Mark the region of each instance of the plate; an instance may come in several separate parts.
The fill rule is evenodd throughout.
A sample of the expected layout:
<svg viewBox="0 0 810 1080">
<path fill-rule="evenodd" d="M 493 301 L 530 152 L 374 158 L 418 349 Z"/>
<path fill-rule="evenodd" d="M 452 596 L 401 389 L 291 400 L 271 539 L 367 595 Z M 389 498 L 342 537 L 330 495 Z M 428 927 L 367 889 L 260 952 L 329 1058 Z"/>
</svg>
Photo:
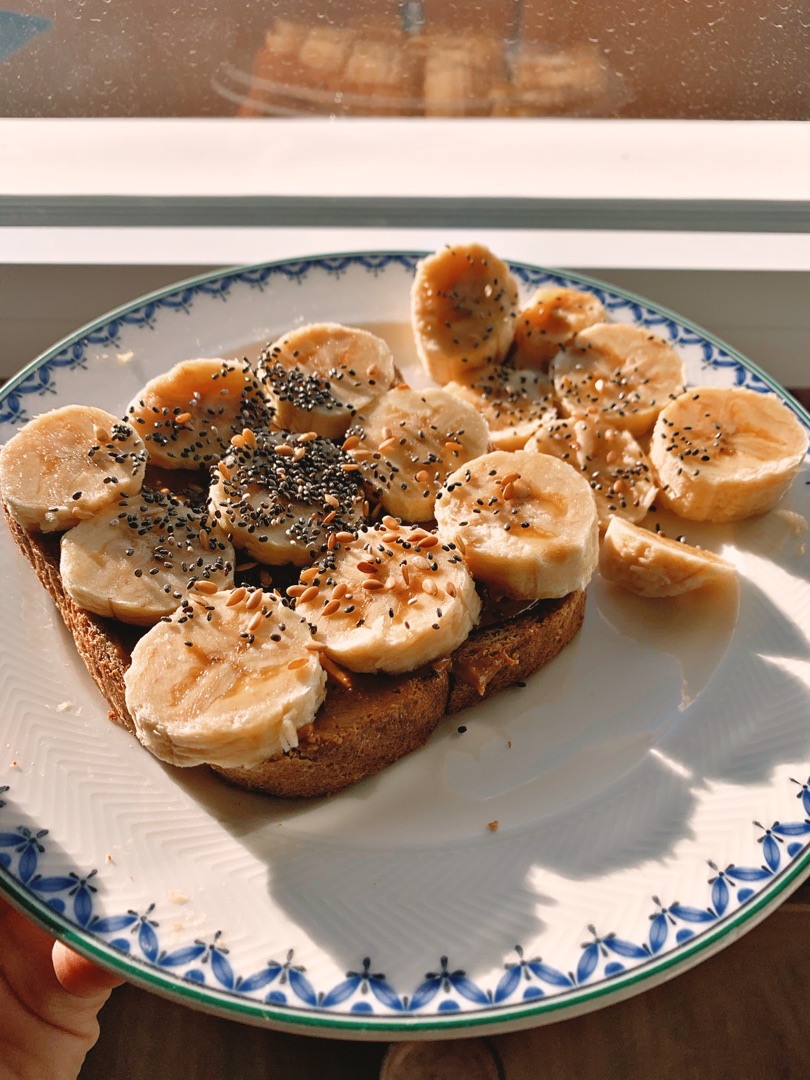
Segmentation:
<svg viewBox="0 0 810 1080">
<path fill-rule="evenodd" d="M 710 606 L 687 598 L 661 604 L 620 598 L 595 578 L 589 590 L 584 628 L 573 644 L 528 683 L 445 721 L 424 749 L 331 800 L 288 802 L 234 790 L 205 769 L 181 770 L 162 765 L 113 723 L 46 594 L 3 528 L 0 569 L 6 612 L 0 634 L 0 884 L 11 899 L 79 950 L 147 988 L 203 1009 L 255 1024 L 345 1038 L 436 1038 L 526 1027 L 574 1015 L 643 990 L 702 960 L 755 924 L 804 878 L 810 868 L 810 578 L 805 548 L 809 496 L 806 466 L 780 508 L 760 519 L 716 528 L 664 523 L 735 561 L 739 585 Z M 326 320 L 369 326 L 389 336 L 406 369 L 413 359 L 407 328 L 409 290 L 418 253 L 385 252 L 321 256 L 208 275 L 138 300 L 58 344 L 9 383 L 0 397 L 0 440 L 37 412 L 72 402 L 100 405 L 119 415 L 147 379 L 189 355 L 237 355 L 303 321 Z M 736 385 L 785 396 L 766 374 L 706 333 L 646 301 L 591 281 L 521 264 L 512 266 L 525 298 L 539 283 L 560 282 L 594 289 L 614 320 L 638 323 L 671 341 L 684 358 L 691 384 Z"/>
</svg>

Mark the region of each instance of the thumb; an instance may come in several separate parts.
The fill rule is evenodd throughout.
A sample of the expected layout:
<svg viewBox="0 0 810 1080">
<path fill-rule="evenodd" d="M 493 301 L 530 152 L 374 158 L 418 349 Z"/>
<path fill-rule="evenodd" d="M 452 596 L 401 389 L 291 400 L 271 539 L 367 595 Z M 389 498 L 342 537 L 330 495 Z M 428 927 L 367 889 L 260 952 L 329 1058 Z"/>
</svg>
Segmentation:
<svg viewBox="0 0 810 1080">
<path fill-rule="evenodd" d="M 91 961 L 74 952 L 61 942 L 57 941 L 53 944 L 52 957 L 54 971 L 59 982 L 66 992 L 76 997 L 87 998 L 96 996 L 105 1000 L 111 990 L 125 981 L 121 976 L 99 967 Z"/>
</svg>

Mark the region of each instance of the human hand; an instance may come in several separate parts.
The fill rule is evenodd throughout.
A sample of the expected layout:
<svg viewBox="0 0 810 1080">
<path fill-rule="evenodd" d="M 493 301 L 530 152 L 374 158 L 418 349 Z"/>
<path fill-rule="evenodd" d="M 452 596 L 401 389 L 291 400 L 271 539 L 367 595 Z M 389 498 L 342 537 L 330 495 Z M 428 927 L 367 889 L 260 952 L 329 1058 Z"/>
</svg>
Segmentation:
<svg viewBox="0 0 810 1080">
<path fill-rule="evenodd" d="M 113 988 L 125 980 L 98 967 L 70 950 L 12 907 L 0 896 L 0 1080 L 76 1080 L 87 1052 L 97 1040 L 99 1032 L 97 1015 Z"/>
</svg>

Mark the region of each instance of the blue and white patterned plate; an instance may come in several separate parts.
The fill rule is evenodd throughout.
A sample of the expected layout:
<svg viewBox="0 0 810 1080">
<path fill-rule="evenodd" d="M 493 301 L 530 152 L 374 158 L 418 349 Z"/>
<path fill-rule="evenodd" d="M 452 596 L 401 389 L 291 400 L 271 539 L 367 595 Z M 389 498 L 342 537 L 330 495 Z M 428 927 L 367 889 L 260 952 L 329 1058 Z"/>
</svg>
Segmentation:
<svg viewBox="0 0 810 1080">
<path fill-rule="evenodd" d="M 709 609 L 690 598 L 657 604 L 620 598 L 596 579 L 590 588 L 584 629 L 573 645 L 527 684 L 444 722 L 424 750 L 329 801 L 290 803 L 236 791 L 205 771 L 164 767 L 114 724 L 43 590 L 2 529 L 0 575 L 6 606 L 0 641 L 0 885 L 16 903 L 81 951 L 154 991 L 246 1022 L 352 1038 L 433 1037 L 534 1025 L 607 1004 L 672 976 L 734 940 L 783 899 L 810 870 L 810 583 L 803 533 L 809 513 L 806 469 L 796 480 L 783 508 L 753 522 L 713 528 L 668 523 L 670 529 L 727 555 L 738 567 L 739 587 Z M 9 383 L 0 396 L 0 442 L 39 411 L 72 402 L 97 404 L 119 414 L 146 379 L 186 356 L 237 354 L 305 320 L 331 320 L 374 327 L 390 336 L 402 367 L 412 368 L 412 348 L 405 327 L 415 253 L 375 253 L 319 257 L 210 275 L 136 301 L 64 340 Z M 766 375 L 709 335 L 638 298 L 586 281 L 604 300 L 613 319 L 644 324 L 673 342 L 685 359 L 691 383 L 744 384 L 764 393 L 781 393 Z M 514 266 L 525 296 L 543 281 L 572 280 L 534 267 Z"/>
</svg>

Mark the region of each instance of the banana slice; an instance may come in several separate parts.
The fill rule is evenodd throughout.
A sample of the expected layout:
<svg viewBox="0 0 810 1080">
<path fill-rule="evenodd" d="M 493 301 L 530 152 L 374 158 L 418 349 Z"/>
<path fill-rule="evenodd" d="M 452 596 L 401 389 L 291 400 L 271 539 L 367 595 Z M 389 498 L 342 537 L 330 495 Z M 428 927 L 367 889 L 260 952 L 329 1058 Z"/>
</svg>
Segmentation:
<svg viewBox="0 0 810 1080">
<path fill-rule="evenodd" d="M 99 408 L 68 405 L 38 416 L 25 425 L 0 451 L 0 495 L 14 519 L 26 529 L 45 533 L 69 529 L 116 501 L 123 494 L 137 494 L 142 485 L 147 457 L 145 445 L 132 428 L 113 415 Z"/>
<path fill-rule="evenodd" d="M 356 413 L 367 407 L 393 384 L 395 373 L 392 350 L 383 339 L 367 331 L 329 322 L 304 326 L 289 333 L 266 347 L 259 359 L 258 370 L 269 397 L 276 410 L 276 422 L 283 429 L 301 432 L 314 431 L 323 436 L 336 439 L 344 435 Z"/>
<path fill-rule="evenodd" d="M 557 416 L 556 399 L 553 386 L 547 375 L 538 371 L 518 370 L 506 363 L 492 366 L 477 374 L 475 381 L 470 383 L 450 382 L 443 389 L 474 406 L 484 418 L 489 428 L 491 445 L 496 449 L 509 450 L 521 449 L 540 423 Z"/>
<path fill-rule="evenodd" d="M 599 570 L 602 577 L 640 596 L 652 598 L 674 597 L 722 581 L 735 574 L 734 566 L 714 553 L 673 540 L 617 517 L 611 520 L 603 539 L 600 551 Z"/>
<path fill-rule="evenodd" d="M 595 498 L 600 528 L 605 529 L 614 515 L 637 523 L 644 518 L 657 493 L 656 479 L 649 460 L 639 444 L 630 432 L 617 429 L 604 419 L 603 414 L 589 413 L 576 419 L 552 419 L 543 423 L 526 443 L 526 450 L 552 455 L 576 467 L 589 482 Z"/>
<path fill-rule="evenodd" d="M 355 529 L 364 512 L 364 499 L 358 466 L 335 444 L 313 433 L 253 432 L 248 429 L 235 437 L 230 448 L 212 474 L 213 479 L 209 499 L 209 513 L 212 519 L 231 536 L 234 546 L 247 552 L 260 562 L 272 565 L 307 565 L 317 558 L 332 534 Z"/>
<path fill-rule="evenodd" d="M 565 345 L 577 334 L 589 326 L 607 320 L 607 312 L 598 297 L 591 292 L 559 286 L 545 286 L 537 289 L 525 307 L 519 312 L 515 325 L 513 348 L 509 360 L 518 368 L 531 368 L 545 371 L 561 347 Z"/>
<path fill-rule="evenodd" d="M 60 571 L 64 587 L 80 608 L 134 625 L 151 625 L 177 608 L 188 588 L 198 580 L 210 581 L 220 590 L 233 587 L 234 549 L 218 529 L 211 530 L 202 512 L 172 494 L 144 489 L 139 495 L 126 497 L 73 528 L 61 540 Z"/>
<path fill-rule="evenodd" d="M 310 627 L 274 594 L 240 589 L 210 593 L 213 583 L 200 582 L 174 614 L 148 631 L 134 647 L 131 665 L 125 675 L 126 702 L 139 740 L 157 757 L 180 767 L 212 764 L 227 768 L 255 766 L 274 755 L 297 745 L 299 728 L 312 721 L 326 694 L 326 677 L 312 644 Z"/>
<path fill-rule="evenodd" d="M 354 672 L 406 673 L 450 653 L 464 641 L 479 618 L 481 605 L 472 577 L 457 549 L 424 529 L 404 526 L 389 516 L 340 548 L 316 571 L 313 567 L 302 574 L 302 583 L 287 591 L 296 597 L 296 612 L 316 627 L 316 639 L 325 645 L 328 657 Z"/>
<path fill-rule="evenodd" d="M 461 548 L 473 576 L 498 594 L 524 599 L 558 598 L 586 587 L 597 565 L 599 532 L 595 502 L 588 482 L 570 465 L 552 456 L 526 451 L 493 451 L 466 464 L 449 476 L 437 498 L 435 514 L 440 536 Z"/>
<path fill-rule="evenodd" d="M 683 362 L 673 348 L 644 328 L 628 324 L 598 323 L 578 333 L 552 361 L 550 369 L 562 411 L 568 415 L 578 415 L 594 410 L 601 412 L 615 426 L 641 436 L 650 430 L 662 408 L 685 389 L 686 381 Z"/>
<path fill-rule="evenodd" d="M 763 513 L 778 504 L 802 464 L 808 447 L 808 433 L 793 413 L 773 395 L 742 388 L 701 387 L 689 390 L 662 410 L 654 429 L 650 449 L 650 458 L 658 474 L 665 503 L 680 517 L 724 523 Z"/>
<path fill-rule="evenodd" d="M 437 387 L 422 390 L 394 389 L 385 394 L 367 411 L 358 415 L 356 424 L 350 430 L 344 449 L 359 465 L 366 481 L 379 497 L 385 510 L 408 522 L 424 522 L 432 519 L 436 494 L 451 469 L 487 451 L 489 442 L 489 432 L 486 422 L 473 406 Z"/>
<path fill-rule="evenodd" d="M 214 464 L 226 450 L 232 435 L 246 427 L 267 427 L 271 423 L 272 413 L 265 400 L 256 374 L 247 361 L 229 361 L 217 359 L 186 359 L 150 381 L 127 408 L 127 417 L 146 443 L 151 463 L 169 469 L 198 469 Z"/>
<path fill-rule="evenodd" d="M 411 291 L 411 318 L 417 352 L 429 374 L 439 385 L 454 380 L 467 380 L 468 373 L 504 359 L 511 344 L 518 307 L 518 288 L 507 266 L 482 244 L 445 247 L 419 263 Z"/>
</svg>

